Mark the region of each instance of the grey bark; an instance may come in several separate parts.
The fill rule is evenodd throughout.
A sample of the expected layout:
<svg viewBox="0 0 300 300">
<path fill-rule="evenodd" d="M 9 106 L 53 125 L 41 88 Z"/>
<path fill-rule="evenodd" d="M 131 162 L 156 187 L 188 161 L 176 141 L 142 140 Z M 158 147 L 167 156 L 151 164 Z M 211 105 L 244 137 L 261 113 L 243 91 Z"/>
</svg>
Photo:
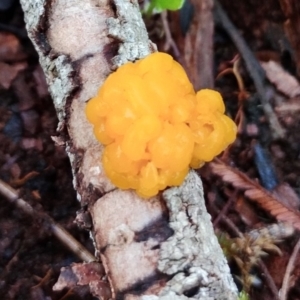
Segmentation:
<svg viewBox="0 0 300 300">
<path fill-rule="evenodd" d="M 227 264 L 213 231 L 209 216 L 205 208 L 201 181 L 194 171 L 190 173 L 181 187 L 168 189 L 161 195 L 146 201 L 140 198 L 132 191 L 123 191 L 115 188 L 105 175 L 100 159 L 103 147 L 94 138 L 91 126 L 86 119 L 84 110 L 86 102 L 95 95 L 99 87 L 111 71 L 124 63 L 144 57 L 156 49 L 149 39 L 136 0 L 114 0 L 114 8 L 108 0 L 21 0 L 29 35 L 39 55 L 59 119 L 58 134 L 54 141 L 65 146 L 70 159 L 78 198 L 92 217 L 93 227 L 91 234 L 94 240 L 97 257 L 101 258 L 111 285 L 114 298 L 125 299 L 237 299 L 237 291 Z M 196 287 L 194 295 L 190 297 L 184 295 Z"/>
</svg>

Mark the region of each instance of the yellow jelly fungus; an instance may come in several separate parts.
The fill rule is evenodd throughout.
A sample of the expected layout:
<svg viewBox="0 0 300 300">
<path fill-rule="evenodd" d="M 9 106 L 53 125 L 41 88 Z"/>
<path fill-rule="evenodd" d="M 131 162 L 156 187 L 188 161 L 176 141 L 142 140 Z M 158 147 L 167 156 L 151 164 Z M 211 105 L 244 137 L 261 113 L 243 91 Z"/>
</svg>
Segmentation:
<svg viewBox="0 0 300 300">
<path fill-rule="evenodd" d="M 225 106 L 221 95 L 216 91 L 205 89 L 195 92 L 184 70 L 169 54 L 156 52 L 134 63 L 128 63 L 122 66 L 108 77 L 95 97 L 89 101 L 86 107 L 86 114 L 88 119 L 94 126 L 94 133 L 97 139 L 105 146 L 102 161 L 106 174 L 115 185 L 122 189 L 135 189 L 140 196 L 148 198 L 169 186 L 177 186 L 181 184 L 188 172 L 189 168 L 199 168 L 206 162 L 210 161 L 235 140 L 237 128 L 233 121 L 224 114 Z"/>
</svg>

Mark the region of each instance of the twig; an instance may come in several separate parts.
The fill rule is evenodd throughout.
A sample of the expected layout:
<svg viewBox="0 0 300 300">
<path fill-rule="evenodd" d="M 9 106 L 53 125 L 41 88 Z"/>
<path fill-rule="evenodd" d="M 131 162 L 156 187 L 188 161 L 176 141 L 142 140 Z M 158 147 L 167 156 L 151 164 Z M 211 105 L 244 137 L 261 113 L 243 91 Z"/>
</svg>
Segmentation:
<svg viewBox="0 0 300 300">
<path fill-rule="evenodd" d="M 45 213 L 39 212 L 37 211 L 24 200 L 20 198 L 17 191 L 1 180 L 0 181 L 0 194 L 6 197 L 9 201 L 15 205 L 24 212 L 29 215 L 35 218 L 39 218 L 43 221 L 42 224 L 52 231 L 53 235 L 58 239 L 68 248 L 84 262 L 91 262 L 97 260 L 92 254 L 71 235 L 62 227 L 58 224 L 56 224 L 52 218 Z"/>
<path fill-rule="evenodd" d="M 285 134 L 285 131 L 280 124 L 269 102 L 270 93 L 265 87 L 266 77 L 262 68 L 252 52 L 249 48 L 246 43 L 228 17 L 222 7 L 217 0 L 215 0 L 215 11 L 222 26 L 231 38 L 241 55 L 245 62 L 247 70 L 253 81 L 256 88 L 262 104 L 265 113 L 269 120 L 270 128 L 271 126 L 273 138 L 283 138 Z"/>
<path fill-rule="evenodd" d="M 229 209 L 232 205 L 234 202 L 237 195 L 237 194 L 236 190 L 232 196 L 231 196 L 227 202 L 223 207 L 213 222 L 213 225 L 215 229 L 217 225 L 222 218 L 225 217 L 225 216 Z"/>
<path fill-rule="evenodd" d="M 166 38 L 166 39 L 164 47 L 164 51 L 166 51 L 172 48 L 174 52 L 174 57 L 177 59 L 181 58 L 180 57 L 180 52 L 177 46 L 172 37 L 169 26 L 167 18 L 167 11 L 163 11 L 161 14 L 161 18 L 165 34 Z"/>
<path fill-rule="evenodd" d="M 286 300 L 289 288 L 289 284 L 290 276 L 294 268 L 296 259 L 300 248 L 300 239 L 299 239 L 293 250 L 293 252 L 291 256 L 290 257 L 286 270 L 283 281 L 282 286 L 280 292 L 280 300 Z"/>
<path fill-rule="evenodd" d="M 244 236 L 242 232 L 240 232 L 240 231 L 236 226 L 227 216 L 223 215 L 222 214 L 221 219 L 239 238 L 244 238 Z M 220 214 L 220 211 L 212 201 L 209 206 L 218 214 Z"/>
<path fill-rule="evenodd" d="M 264 276 L 266 280 L 266 282 L 273 295 L 273 299 L 275 300 L 279 300 L 280 299 L 278 295 L 279 295 L 279 292 L 277 287 L 265 264 L 260 259 L 259 264 L 260 269 L 263 271 Z"/>
<path fill-rule="evenodd" d="M 44 284 L 48 282 L 49 281 L 51 277 L 53 272 L 52 268 L 49 268 L 44 277 L 41 278 L 37 284 L 31 287 L 31 291 L 32 289 L 36 289 L 40 287 Z"/>
<path fill-rule="evenodd" d="M 19 260 L 19 255 L 22 249 L 23 249 L 23 245 L 21 244 L 8 262 L 5 266 L 4 271 L 3 269 L 0 276 L 0 280 L 5 280 L 5 279 L 10 271 L 13 265 L 17 263 Z"/>
</svg>

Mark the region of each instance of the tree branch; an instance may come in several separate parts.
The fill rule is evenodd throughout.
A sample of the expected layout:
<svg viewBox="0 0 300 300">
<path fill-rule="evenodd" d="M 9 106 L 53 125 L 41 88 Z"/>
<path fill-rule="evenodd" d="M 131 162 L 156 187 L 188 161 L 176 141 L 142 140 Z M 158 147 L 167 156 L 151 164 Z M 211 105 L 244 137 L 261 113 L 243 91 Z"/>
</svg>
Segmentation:
<svg viewBox="0 0 300 300">
<path fill-rule="evenodd" d="M 182 253 L 182 261 L 188 260 L 184 269 L 176 267 L 188 283 L 191 277 L 197 276 L 196 285 L 200 291 L 212 291 L 215 286 L 218 292 L 223 292 L 227 299 L 236 299 L 237 290 L 230 275 L 229 270 L 219 246 L 213 234 L 209 216 L 203 208 L 204 204 L 201 181 L 193 172 L 187 180 L 196 180 L 195 191 L 189 197 L 190 184 L 187 189 L 185 184 L 177 189 L 171 189 L 163 194 L 169 208 L 169 212 L 163 199 L 158 196 L 146 201 L 140 198 L 132 191 L 123 191 L 115 188 L 105 175 L 100 159 L 103 148 L 93 136 L 92 127 L 87 121 L 85 115 L 85 103 L 92 97 L 111 71 L 121 64 L 144 57 L 156 49 L 149 39 L 136 0 L 120 0 L 111 1 L 101 0 L 71 1 L 65 0 L 21 0 L 29 35 L 39 53 L 40 61 L 46 76 L 59 119 L 57 143 L 64 144 L 70 159 L 74 178 L 74 186 L 82 206 L 91 213 L 93 224 L 92 234 L 97 252 L 101 258 L 111 285 L 114 299 L 145 299 L 150 296 L 159 299 L 171 299 L 163 296 L 165 289 L 173 292 L 172 299 L 196 299 L 183 295 L 190 290 L 190 285 L 183 284 L 180 290 L 176 290 L 175 276 L 159 267 L 164 251 L 177 234 L 177 230 L 184 232 L 186 226 L 197 231 L 197 239 L 182 237 L 181 244 L 185 245 L 186 240 L 193 248 L 193 256 L 189 253 Z M 204 248 L 206 252 L 196 251 L 197 247 L 206 243 L 206 238 L 199 244 L 198 238 L 203 234 L 205 228 L 209 233 L 210 239 Z M 170 206 L 173 201 L 182 203 L 174 213 Z M 206 264 L 209 253 L 213 253 L 214 264 Z M 185 214 L 185 223 L 176 222 L 177 217 Z M 218 294 L 214 299 L 225 299 L 222 295 Z M 194 209 L 188 211 L 188 216 L 185 210 L 189 206 Z M 202 299 L 210 299 L 208 292 Z M 174 258 L 170 259 L 169 264 L 175 264 Z M 197 216 L 201 209 L 201 219 Z M 166 256 L 163 261 L 169 262 Z"/>
</svg>

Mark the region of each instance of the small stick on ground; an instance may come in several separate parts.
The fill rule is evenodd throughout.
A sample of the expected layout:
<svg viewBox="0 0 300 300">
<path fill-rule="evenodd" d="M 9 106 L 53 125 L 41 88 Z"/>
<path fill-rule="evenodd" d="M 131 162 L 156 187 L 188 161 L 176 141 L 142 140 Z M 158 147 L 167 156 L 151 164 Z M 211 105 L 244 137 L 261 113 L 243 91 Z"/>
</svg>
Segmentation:
<svg viewBox="0 0 300 300">
<path fill-rule="evenodd" d="M 168 22 L 167 17 L 167 11 L 163 11 L 161 14 L 161 18 L 166 38 L 164 46 L 164 51 L 168 51 L 170 48 L 172 49 L 174 53 L 174 57 L 178 60 L 180 57 L 180 52 L 173 38 L 172 37 Z"/>
<path fill-rule="evenodd" d="M 239 238 L 244 238 L 244 236 L 243 234 L 237 227 L 227 216 L 223 215 L 222 214 L 221 219 Z M 215 204 L 211 202 L 210 205 L 211 208 L 218 214 L 222 213 L 221 212 L 216 206 Z"/>
<path fill-rule="evenodd" d="M 289 282 L 291 274 L 294 268 L 296 259 L 298 255 L 298 253 L 300 249 L 300 239 L 299 239 L 293 250 L 293 252 L 291 256 L 290 257 L 286 270 L 283 281 L 281 290 L 280 291 L 280 300 L 286 300 L 289 289 Z"/>
<path fill-rule="evenodd" d="M 274 281 L 267 268 L 265 264 L 260 259 L 259 264 L 259 266 L 261 270 L 262 270 L 266 281 L 268 286 L 272 293 L 274 298 L 272 299 L 277 300 L 279 300 L 280 299 L 278 295 L 279 295 L 279 292 Z"/>
<path fill-rule="evenodd" d="M 216 0 L 214 1 L 215 7 L 215 12 L 222 26 L 231 38 L 243 59 L 244 59 L 246 67 L 253 81 L 256 88 L 262 104 L 264 112 L 267 117 L 269 121 L 270 126 L 272 130 L 272 134 L 274 139 L 279 138 L 283 138 L 285 134 L 285 130 L 284 130 L 279 122 L 277 117 L 273 110 L 273 109 L 269 102 L 270 97 L 274 92 L 271 93 L 272 89 L 271 86 L 267 89 L 265 85 L 266 83 L 266 77 L 262 68 L 252 52 L 249 48 L 246 43 L 228 17 L 219 2 Z"/>
<path fill-rule="evenodd" d="M 53 235 L 59 240 L 76 255 L 84 262 L 88 262 L 97 261 L 97 259 L 82 245 L 71 235 L 62 227 L 58 224 L 56 224 L 52 218 L 45 213 L 39 212 L 37 211 L 24 200 L 20 198 L 17 191 L 1 180 L 0 181 L 0 193 L 8 200 L 15 205 L 24 212 L 34 218 L 38 218 L 42 220 L 42 224 L 52 231 Z"/>
<path fill-rule="evenodd" d="M 218 214 L 213 223 L 215 229 L 221 219 L 224 217 L 226 217 L 226 214 L 232 205 L 235 201 L 235 199 L 237 196 L 237 192 L 234 192 L 234 193 L 229 199 Z"/>
</svg>

